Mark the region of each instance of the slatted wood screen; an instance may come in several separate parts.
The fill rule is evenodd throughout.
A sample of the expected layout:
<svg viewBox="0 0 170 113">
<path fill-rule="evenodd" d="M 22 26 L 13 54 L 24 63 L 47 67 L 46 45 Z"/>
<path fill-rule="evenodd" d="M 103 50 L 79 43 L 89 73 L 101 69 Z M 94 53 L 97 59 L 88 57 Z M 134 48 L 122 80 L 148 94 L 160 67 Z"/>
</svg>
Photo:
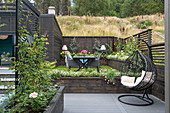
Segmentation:
<svg viewBox="0 0 170 113">
<path fill-rule="evenodd" d="M 162 44 L 155 44 L 150 46 L 151 48 L 152 54 L 152 58 L 155 64 L 160 65 L 164 65 L 165 63 L 165 43 L 160 43 Z"/>
</svg>

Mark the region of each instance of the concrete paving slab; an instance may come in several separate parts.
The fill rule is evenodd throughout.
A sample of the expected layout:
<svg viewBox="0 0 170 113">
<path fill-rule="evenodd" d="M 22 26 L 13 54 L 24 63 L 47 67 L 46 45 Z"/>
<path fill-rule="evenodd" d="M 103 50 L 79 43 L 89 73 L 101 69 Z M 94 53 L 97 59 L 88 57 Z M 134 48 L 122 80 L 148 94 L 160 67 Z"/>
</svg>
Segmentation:
<svg viewBox="0 0 170 113">
<path fill-rule="evenodd" d="M 64 95 L 64 112 L 62 113 L 165 113 L 164 107 L 165 109 L 165 103 L 162 101 L 153 96 L 150 97 L 154 100 L 154 104 L 149 106 L 132 106 L 124 104 L 119 102 L 117 98 L 117 97 L 122 94 L 78 94 L 68 93 Z"/>
</svg>

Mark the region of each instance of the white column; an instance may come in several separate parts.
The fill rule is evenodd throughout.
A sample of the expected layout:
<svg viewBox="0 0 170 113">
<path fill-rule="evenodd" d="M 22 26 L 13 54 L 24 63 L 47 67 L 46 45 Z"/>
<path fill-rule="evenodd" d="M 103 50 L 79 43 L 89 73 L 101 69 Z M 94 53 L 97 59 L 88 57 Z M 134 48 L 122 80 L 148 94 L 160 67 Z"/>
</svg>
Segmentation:
<svg viewBox="0 0 170 113">
<path fill-rule="evenodd" d="M 170 0 L 165 0 L 165 104 L 166 102 L 165 107 L 165 113 L 170 113 Z"/>
</svg>

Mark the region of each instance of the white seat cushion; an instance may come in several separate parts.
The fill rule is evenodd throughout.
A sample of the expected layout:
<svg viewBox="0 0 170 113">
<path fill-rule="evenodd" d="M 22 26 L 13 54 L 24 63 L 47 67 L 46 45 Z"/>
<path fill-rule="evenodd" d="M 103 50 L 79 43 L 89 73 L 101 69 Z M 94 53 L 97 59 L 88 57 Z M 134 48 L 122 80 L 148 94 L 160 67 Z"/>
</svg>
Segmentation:
<svg viewBox="0 0 170 113">
<path fill-rule="evenodd" d="M 121 78 L 121 82 L 124 86 L 131 87 L 135 86 L 134 81 L 135 81 L 135 77 L 123 76 Z"/>
<path fill-rule="evenodd" d="M 133 87 L 139 84 L 145 75 L 146 71 L 143 71 L 142 69 L 142 74 L 140 78 L 139 76 L 136 80 L 136 82 L 133 81 L 135 81 L 135 77 L 123 76 L 121 78 L 121 83 L 125 86 L 129 87 Z"/>
<path fill-rule="evenodd" d="M 134 83 L 135 77 L 123 76 L 121 78 L 122 83 L 123 82 Z"/>
</svg>

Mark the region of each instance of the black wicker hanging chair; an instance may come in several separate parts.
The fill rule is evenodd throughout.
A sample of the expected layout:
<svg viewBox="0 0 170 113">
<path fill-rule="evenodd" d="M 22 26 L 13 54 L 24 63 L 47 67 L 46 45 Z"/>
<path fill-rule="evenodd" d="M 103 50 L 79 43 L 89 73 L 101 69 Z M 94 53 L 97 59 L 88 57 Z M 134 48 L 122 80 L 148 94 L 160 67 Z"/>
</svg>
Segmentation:
<svg viewBox="0 0 170 113">
<path fill-rule="evenodd" d="M 147 92 L 148 88 L 150 88 L 154 83 L 157 77 L 157 71 L 155 66 L 153 62 L 148 56 L 144 55 L 141 51 L 137 50 L 128 58 L 122 66 L 121 73 L 121 81 L 122 85 L 132 90 L 140 91 L 143 90 L 144 92 L 142 96 L 138 95 L 120 95 L 118 98 L 119 101 L 126 104 L 130 105 L 141 106 L 145 106 L 153 104 L 153 101 L 149 96 Z M 129 102 L 125 101 L 124 97 L 129 97 L 127 98 L 133 97 L 137 97 L 134 99 L 139 99 L 141 103 L 136 102 L 138 101 L 133 102 Z M 150 49 L 147 43 L 143 40 L 142 41 L 146 43 L 148 47 L 148 49 Z"/>
</svg>

